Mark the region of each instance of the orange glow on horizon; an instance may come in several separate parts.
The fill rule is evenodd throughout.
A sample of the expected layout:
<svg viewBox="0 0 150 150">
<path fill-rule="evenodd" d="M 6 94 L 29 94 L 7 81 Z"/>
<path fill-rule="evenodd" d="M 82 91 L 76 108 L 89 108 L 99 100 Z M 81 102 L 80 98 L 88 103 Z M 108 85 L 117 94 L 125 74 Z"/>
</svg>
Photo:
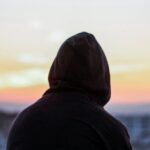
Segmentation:
<svg viewBox="0 0 150 150">
<path fill-rule="evenodd" d="M 5 89 L 1 90 L 1 101 L 6 102 L 22 103 L 30 103 L 34 102 L 40 98 L 44 93 L 48 87 L 43 85 L 41 86 L 34 87 L 20 88 L 15 88 Z"/>
<path fill-rule="evenodd" d="M 120 86 L 113 86 L 112 91 L 112 93 L 111 97 L 110 102 L 115 104 L 116 103 L 120 104 L 133 103 L 137 104 L 138 103 L 148 103 L 149 101 L 149 94 L 150 88 L 148 87 L 143 88 L 139 87 L 136 87 L 136 88 L 132 86 L 129 88 L 130 87 Z M 1 101 L 6 102 L 23 103 L 32 103 L 39 99 L 48 88 L 48 86 L 44 85 L 40 86 L 31 87 L 21 88 L 13 88 L 5 89 L 1 90 Z"/>
</svg>

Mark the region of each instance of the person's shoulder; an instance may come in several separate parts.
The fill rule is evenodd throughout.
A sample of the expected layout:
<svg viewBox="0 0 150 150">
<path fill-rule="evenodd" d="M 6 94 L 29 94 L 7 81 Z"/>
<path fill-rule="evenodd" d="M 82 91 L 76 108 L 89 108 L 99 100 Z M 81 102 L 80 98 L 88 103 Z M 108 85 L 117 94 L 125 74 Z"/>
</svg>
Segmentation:
<svg viewBox="0 0 150 150">
<path fill-rule="evenodd" d="M 20 136 L 24 134 L 30 134 L 29 131 L 30 133 L 33 129 L 35 130 L 39 128 L 40 124 L 42 124 L 42 115 L 39 102 L 40 99 L 38 100 L 34 103 L 30 105 L 23 110 L 19 113 L 18 114 L 17 116 L 12 123 L 10 127 L 9 134 L 10 137 L 12 137 L 12 135 L 16 137 Z"/>
<path fill-rule="evenodd" d="M 104 107 L 99 106 L 92 103 L 86 103 L 86 106 L 82 108 L 85 108 L 85 110 L 88 115 L 88 121 L 89 119 L 94 120 L 98 123 L 96 124 L 101 124 L 101 122 L 103 122 L 103 126 L 105 126 L 107 128 L 114 129 L 114 132 L 117 131 L 123 134 L 126 134 L 127 133 L 127 129 L 125 125 L 119 120 L 114 116 L 107 111 Z M 79 107 L 81 107 L 80 105 Z"/>
<path fill-rule="evenodd" d="M 113 125 L 118 131 L 119 132 L 123 135 L 129 137 L 128 130 L 127 132 L 127 127 L 119 120 L 108 112 L 109 111 L 104 110 L 107 116 L 108 120 L 110 120 Z"/>
<path fill-rule="evenodd" d="M 39 102 L 36 102 L 27 107 L 19 113 L 14 121 L 13 121 L 9 131 L 9 134 L 7 142 L 7 149 L 13 149 L 13 148 L 11 147 L 15 147 L 14 150 L 15 149 L 19 149 L 17 148 L 16 147 L 20 146 L 21 146 L 25 147 L 30 146 L 25 144 L 25 141 L 31 145 L 33 145 L 34 144 L 29 142 L 33 141 L 31 142 L 35 141 L 34 139 L 38 140 L 37 139 L 37 134 L 42 133 L 40 132 L 41 130 L 42 122 L 41 117 L 42 119 L 42 114 L 40 108 Z M 25 149 L 27 148 L 22 148 Z"/>
<path fill-rule="evenodd" d="M 30 105 L 25 108 L 20 112 L 18 114 L 12 124 L 12 126 L 17 126 L 17 127 L 22 126 L 23 123 L 23 126 L 28 123 L 29 124 L 30 122 L 30 124 L 40 119 L 37 118 L 41 118 L 40 116 L 42 115 L 39 102 L 40 99 L 38 100 L 34 103 Z"/>
</svg>

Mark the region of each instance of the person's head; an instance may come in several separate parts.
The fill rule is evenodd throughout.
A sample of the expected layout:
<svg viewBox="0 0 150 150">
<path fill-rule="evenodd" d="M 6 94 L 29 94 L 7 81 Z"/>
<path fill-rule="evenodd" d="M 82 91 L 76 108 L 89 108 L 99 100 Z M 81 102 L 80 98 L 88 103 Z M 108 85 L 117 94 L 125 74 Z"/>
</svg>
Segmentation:
<svg viewBox="0 0 150 150">
<path fill-rule="evenodd" d="M 102 106 L 103 106 L 109 101 L 111 93 L 110 80 L 110 75 L 107 60 L 103 51 L 101 47 L 93 35 L 85 32 L 83 32 L 75 35 L 71 37 L 64 42 L 60 48 L 54 61 L 51 67 L 48 78 L 50 87 L 52 89 L 58 89 L 69 88 L 80 89 L 85 91 L 90 94 L 93 94 L 96 98 L 97 96 L 96 101 Z"/>
</svg>

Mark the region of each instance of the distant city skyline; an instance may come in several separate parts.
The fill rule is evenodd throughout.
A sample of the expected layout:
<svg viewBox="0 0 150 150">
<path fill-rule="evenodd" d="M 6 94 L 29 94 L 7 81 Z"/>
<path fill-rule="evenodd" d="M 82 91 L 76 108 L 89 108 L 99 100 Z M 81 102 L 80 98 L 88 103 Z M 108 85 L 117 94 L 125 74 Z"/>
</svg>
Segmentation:
<svg viewBox="0 0 150 150">
<path fill-rule="evenodd" d="M 0 102 L 32 103 L 40 97 L 48 87 L 47 77 L 52 62 L 55 57 L 60 46 L 67 38 L 79 32 L 86 31 L 94 34 L 104 50 L 109 62 L 111 75 L 112 94 L 110 103 L 115 104 L 125 104 L 150 103 L 150 46 L 149 42 L 150 36 L 150 0 L 89 0 L 77 1 L 69 0 L 24 0 L 0 0 L 0 65 Z"/>
</svg>

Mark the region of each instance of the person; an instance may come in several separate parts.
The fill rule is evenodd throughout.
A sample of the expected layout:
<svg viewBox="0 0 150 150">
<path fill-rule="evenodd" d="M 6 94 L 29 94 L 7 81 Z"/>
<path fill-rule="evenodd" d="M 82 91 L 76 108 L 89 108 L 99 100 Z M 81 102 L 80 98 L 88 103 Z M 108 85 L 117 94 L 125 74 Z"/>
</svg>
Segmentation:
<svg viewBox="0 0 150 150">
<path fill-rule="evenodd" d="M 85 32 L 81 32 L 67 39 L 60 48 L 54 61 L 51 66 L 48 78 L 50 88 L 43 94 L 41 98 L 20 113 L 14 122 L 9 134 L 7 145 L 7 150 L 79 150 L 132 150 L 128 133 L 126 127 L 105 110 L 104 107 L 109 100 L 111 95 L 110 75 L 108 63 L 104 53 L 101 47 L 94 36 L 92 34 Z"/>
</svg>

